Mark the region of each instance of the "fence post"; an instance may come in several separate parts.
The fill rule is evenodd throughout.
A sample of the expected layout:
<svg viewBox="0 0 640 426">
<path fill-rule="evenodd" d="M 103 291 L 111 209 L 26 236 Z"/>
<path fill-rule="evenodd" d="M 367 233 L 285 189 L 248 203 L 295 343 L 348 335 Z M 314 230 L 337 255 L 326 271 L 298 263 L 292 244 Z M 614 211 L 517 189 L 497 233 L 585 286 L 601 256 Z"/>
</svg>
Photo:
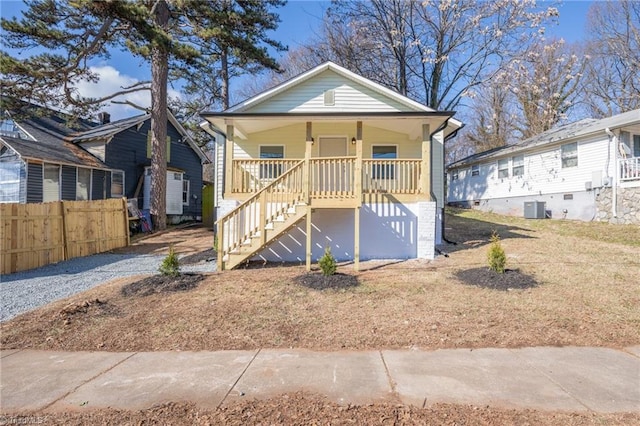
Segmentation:
<svg viewBox="0 0 640 426">
<path fill-rule="evenodd" d="M 68 235 L 67 237 L 68 227 L 66 209 L 66 203 L 63 201 L 61 201 L 62 227 L 62 235 L 63 255 L 63 259 L 68 261 L 68 246 L 67 248 Z"/>
<path fill-rule="evenodd" d="M 130 239 L 129 222 L 128 217 L 129 219 L 127 198 L 123 196 L 122 200 L 123 208 L 124 224 L 127 246 L 131 245 L 130 244 Z"/>
</svg>

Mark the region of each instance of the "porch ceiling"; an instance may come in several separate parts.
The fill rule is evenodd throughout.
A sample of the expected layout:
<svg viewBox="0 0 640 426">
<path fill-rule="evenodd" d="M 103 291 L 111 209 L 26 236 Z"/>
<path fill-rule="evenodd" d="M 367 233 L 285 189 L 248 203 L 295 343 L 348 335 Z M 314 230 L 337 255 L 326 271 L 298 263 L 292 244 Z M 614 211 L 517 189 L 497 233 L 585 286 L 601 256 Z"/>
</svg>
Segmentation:
<svg viewBox="0 0 640 426">
<path fill-rule="evenodd" d="M 422 124 L 429 124 L 432 132 L 437 129 L 453 116 L 453 112 L 431 112 L 408 113 L 403 113 L 343 114 L 339 113 L 325 114 L 237 114 L 223 114 L 215 115 L 203 114 L 204 118 L 224 133 L 226 132 L 226 126 L 233 124 L 235 136 L 246 139 L 253 133 L 291 125 L 297 123 L 312 122 L 352 122 L 355 130 L 357 121 L 362 121 L 363 125 L 378 128 L 408 135 L 411 140 L 422 136 Z M 450 124 L 445 131 L 445 136 L 455 131 L 457 127 Z"/>
</svg>

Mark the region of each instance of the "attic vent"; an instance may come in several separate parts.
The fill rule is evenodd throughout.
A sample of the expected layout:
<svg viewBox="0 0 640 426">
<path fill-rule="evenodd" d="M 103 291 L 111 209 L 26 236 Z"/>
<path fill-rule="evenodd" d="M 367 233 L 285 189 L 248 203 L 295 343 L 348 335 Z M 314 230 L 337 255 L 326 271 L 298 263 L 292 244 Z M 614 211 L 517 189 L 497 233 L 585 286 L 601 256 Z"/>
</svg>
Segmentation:
<svg viewBox="0 0 640 426">
<path fill-rule="evenodd" d="M 332 89 L 324 91 L 324 105 L 327 106 L 331 106 L 335 105 L 335 91 Z"/>
</svg>

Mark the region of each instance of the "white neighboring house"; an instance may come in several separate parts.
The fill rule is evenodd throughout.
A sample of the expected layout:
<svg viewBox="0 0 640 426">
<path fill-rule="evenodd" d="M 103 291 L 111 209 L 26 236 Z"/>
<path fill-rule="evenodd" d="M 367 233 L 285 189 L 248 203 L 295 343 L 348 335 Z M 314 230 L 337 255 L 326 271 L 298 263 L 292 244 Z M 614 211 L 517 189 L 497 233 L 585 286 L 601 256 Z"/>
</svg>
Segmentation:
<svg viewBox="0 0 640 426">
<path fill-rule="evenodd" d="M 533 210 L 545 203 L 541 211 L 547 212 L 541 216 L 589 221 L 596 220 L 614 223 L 640 223 L 640 110 L 636 110 L 599 120 L 587 119 L 553 129 L 518 143 L 476 154 L 452 163 L 447 167 L 448 183 L 447 201 L 450 205 L 475 208 L 502 214 L 530 217 L 540 217 Z"/>
<path fill-rule="evenodd" d="M 216 188 L 218 259 L 220 269 L 230 269 L 250 259 L 305 262 L 308 268 L 329 246 L 338 260 L 353 260 L 357 269 L 359 259 L 433 258 L 435 244 L 439 241 L 445 199 L 444 182 L 444 141 L 453 136 L 462 125 L 450 111 L 436 111 L 335 64 L 327 62 L 222 112 L 204 112 L 201 128 L 216 135 Z"/>
</svg>

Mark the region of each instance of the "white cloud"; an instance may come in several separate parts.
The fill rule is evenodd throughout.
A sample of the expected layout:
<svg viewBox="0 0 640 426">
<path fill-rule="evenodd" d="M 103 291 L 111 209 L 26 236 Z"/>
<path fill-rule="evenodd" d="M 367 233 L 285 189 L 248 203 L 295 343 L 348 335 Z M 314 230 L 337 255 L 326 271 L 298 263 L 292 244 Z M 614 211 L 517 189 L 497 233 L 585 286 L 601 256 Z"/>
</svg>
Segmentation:
<svg viewBox="0 0 640 426">
<path fill-rule="evenodd" d="M 76 85 L 80 95 L 87 97 L 98 98 L 110 95 L 121 90 L 125 87 L 131 86 L 139 82 L 140 80 L 122 73 L 117 69 L 110 65 L 104 65 L 100 66 L 92 66 L 91 70 L 99 76 L 99 80 L 96 84 L 84 81 Z M 112 121 L 140 114 L 144 112 L 128 105 L 116 104 L 108 101 L 103 110 L 111 114 Z M 117 101 L 121 101 L 128 100 L 134 104 L 145 108 L 149 107 L 151 103 L 149 90 L 143 90 L 113 98 Z M 169 88 L 169 98 L 180 97 L 180 93 Z"/>
</svg>

